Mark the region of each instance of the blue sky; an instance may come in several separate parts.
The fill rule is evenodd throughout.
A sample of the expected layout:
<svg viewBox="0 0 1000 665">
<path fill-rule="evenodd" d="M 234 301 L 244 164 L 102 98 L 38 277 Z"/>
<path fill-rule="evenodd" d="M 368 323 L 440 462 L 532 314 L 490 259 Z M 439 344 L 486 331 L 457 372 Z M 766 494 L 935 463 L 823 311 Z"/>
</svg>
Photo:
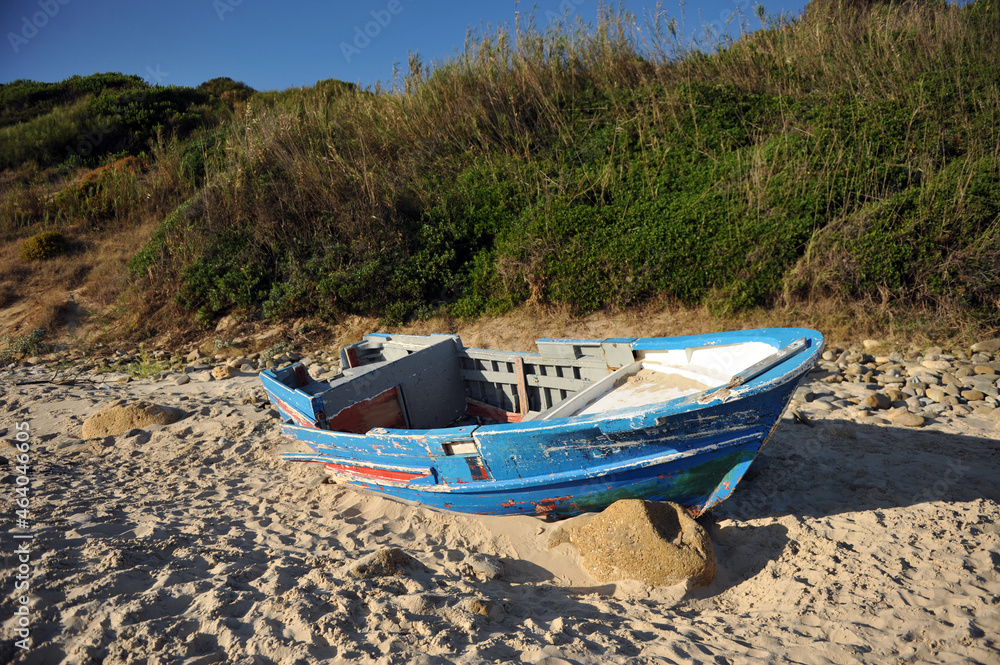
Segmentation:
<svg viewBox="0 0 1000 665">
<path fill-rule="evenodd" d="M 405 66 L 410 52 L 418 52 L 425 64 L 446 59 L 462 48 L 468 29 L 514 22 L 515 11 L 525 15 L 534 10 L 538 23 L 567 11 L 590 22 L 597 14 L 599 0 L 538 0 L 532 4 L 512 0 L 473 2 L 416 0 L 364 0 L 353 2 L 227 0 L 0 0 L 0 83 L 22 78 L 53 82 L 78 74 L 114 71 L 139 75 L 152 83 L 194 86 L 216 76 L 228 76 L 260 90 L 284 89 L 334 78 L 370 86 L 378 81 L 391 82 L 394 61 Z M 684 23 L 687 33 L 706 23 L 720 29 L 738 9 L 744 12 L 752 27 L 760 26 L 753 12 L 758 0 L 689 0 L 682 5 L 675 0 L 662 4 L 663 11 Z M 760 0 L 769 14 L 800 15 L 805 0 Z M 621 5 L 639 15 L 655 10 L 657 3 L 628 0 Z"/>
</svg>

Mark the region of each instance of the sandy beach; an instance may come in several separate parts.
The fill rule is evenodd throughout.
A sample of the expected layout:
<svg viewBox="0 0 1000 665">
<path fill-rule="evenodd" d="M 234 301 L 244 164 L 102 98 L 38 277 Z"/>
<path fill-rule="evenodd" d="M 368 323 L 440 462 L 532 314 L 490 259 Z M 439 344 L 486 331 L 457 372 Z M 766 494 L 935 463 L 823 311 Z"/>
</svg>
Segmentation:
<svg viewBox="0 0 1000 665">
<path fill-rule="evenodd" d="M 845 663 L 1000 662 L 1000 437 L 995 419 L 972 414 L 938 418 L 918 428 L 902 427 L 823 401 L 796 401 L 733 498 L 701 520 L 714 544 L 719 573 L 708 589 L 650 587 L 634 581 L 603 585 L 590 578 L 571 543 L 547 548 L 554 530 L 566 524 L 525 517 L 477 518 L 406 505 L 330 481 L 318 466 L 283 462 L 280 452 L 305 449 L 283 439 L 256 374 L 238 371 L 228 380 L 152 381 L 16 384 L 51 376 L 38 366 L 0 372 L 0 421 L 4 566 L 0 663 L 492 663 Z M 184 419 L 109 437 L 82 439 L 83 420 L 118 399 L 143 400 L 184 411 Z M 358 577 L 351 572 L 359 561 L 387 547 L 401 550 L 418 562 L 401 575 Z M 502 565 L 498 578 L 476 573 L 478 555 Z M 799 390 L 829 390 L 818 372 Z M 21 431 L 29 432 L 27 453 L 17 449 Z M 27 519 L 19 520 L 19 498 L 28 498 Z M 19 468 L 18 454 L 30 455 L 26 468 Z M 844 383 L 839 390 L 866 392 Z"/>
</svg>

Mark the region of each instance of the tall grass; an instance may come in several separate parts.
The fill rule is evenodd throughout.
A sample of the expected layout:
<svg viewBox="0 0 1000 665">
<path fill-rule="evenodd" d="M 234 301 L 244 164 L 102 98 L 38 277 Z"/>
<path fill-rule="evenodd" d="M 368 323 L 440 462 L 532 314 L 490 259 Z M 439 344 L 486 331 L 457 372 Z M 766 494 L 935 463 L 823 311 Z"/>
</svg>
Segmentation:
<svg viewBox="0 0 1000 665">
<path fill-rule="evenodd" d="M 206 321 L 227 309 L 255 315 L 374 313 L 396 321 L 445 306 L 458 315 L 498 312 L 530 299 L 569 303 L 581 310 L 624 306 L 663 296 L 724 311 L 819 299 L 954 308 L 990 325 L 1000 323 L 997 238 L 1000 182 L 997 5 L 982 1 L 960 7 L 936 3 L 869 6 L 812 5 L 803 21 L 782 22 L 707 52 L 688 49 L 663 15 L 641 24 L 625 13 L 603 9 L 597 24 L 538 27 L 529 21 L 469 40 L 462 54 L 429 68 L 414 58 L 394 90 L 363 91 L 330 82 L 308 89 L 252 98 L 203 158 L 206 184 L 185 223 L 161 229 L 157 275 L 179 287 L 179 301 Z"/>
</svg>

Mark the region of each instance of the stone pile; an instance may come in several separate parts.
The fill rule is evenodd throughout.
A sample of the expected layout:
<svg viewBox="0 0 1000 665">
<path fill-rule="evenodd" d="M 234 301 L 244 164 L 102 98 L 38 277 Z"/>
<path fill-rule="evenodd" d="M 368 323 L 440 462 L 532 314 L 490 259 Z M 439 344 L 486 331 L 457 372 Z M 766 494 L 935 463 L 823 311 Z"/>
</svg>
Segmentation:
<svg viewBox="0 0 1000 665">
<path fill-rule="evenodd" d="M 788 417 L 806 420 L 811 416 L 842 409 L 843 414 L 862 423 L 919 427 L 958 420 L 967 426 L 1000 430 L 1000 339 L 982 341 L 968 349 L 945 349 L 941 347 L 894 349 L 875 339 L 847 346 L 829 345 L 818 364 L 795 393 Z M 282 368 L 301 361 L 316 380 L 328 380 L 341 373 L 338 352 L 296 349 L 285 343 L 260 351 L 250 351 L 239 343 L 218 348 L 209 343 L 197 348 L 180 352 L 134 350 L 129 352 L 100 349 L 106 355 L 98 356 L 91 350 L 70 349 L 16 363 L 4 369 L 20 375 L 24 379 L 54 378 L 110 383 L 138 380 L 183 384 L 223 380 L 235 376 L 256 374 L 266 368 Z"/>
<path fill-rule="evenodd" d="M 806 382 L 796 391 L 791 405 L 793 410 L 832 411 L 842 407 L 861 422 L 872 424 L 892 424 L 915 427 L 962 418 L 969 424 L 990 428 L 1000 428 L 1000 340 L 991 340 L 975 345 L 968 351 L 935 347 L 878 353 L 882 345 L 879 341 L 867 340 L 862 344 L 844 348 L 833 346 L 828 348 Z"/>
<path fill-rule="evenodd" d="M 58 381 L 88 381 L 96 383 L 121 383 L 137 380 L 148 380 L 152 382 L 170 381 L 181 386 L 189 383 L 225 380 L 240 375 L 257 374 L 265 368 L 282 368 L 297 362 L 305 364 L 314 378 L 325 380 L 340 374 L 339 354 L 329 352 L 317 352 L 307 355 L 290 350 L 275 354 L 264 351 L 248 352 L 238 347 L 228 347 L 209 354 L 204 353 L 202 349 L 174 353 L 164 350 L 149 352 L 137 350 L 131 352 L 104 350 L 100 356 L 92 350 L 67 349 L 40 357 L 32 357 L 0 369 L 35 378 L 48 377 Z"/>
</svg>

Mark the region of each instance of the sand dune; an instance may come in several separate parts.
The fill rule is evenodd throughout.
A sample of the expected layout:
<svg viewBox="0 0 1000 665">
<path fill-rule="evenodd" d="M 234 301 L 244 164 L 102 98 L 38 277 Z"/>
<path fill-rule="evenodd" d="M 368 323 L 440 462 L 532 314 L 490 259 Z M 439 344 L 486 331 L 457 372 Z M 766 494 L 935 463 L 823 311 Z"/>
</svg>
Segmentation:
<svg viewBox="0 0 1000 665">
<path fill-rule="evenodd" d="M 2 497 L 5 565 L 0 661 L 20 663 L 309 663 L 313 662 L 428 663 L 684 663 L 795 662 L 799 663 L 1000 662 L 1000 433 L 982 418 L 934 423 L 919 430 L 856 423 L 849 411 L 798 407 L 813 427 L 785 418 L 765 450 L 766 463 L 704 522 L 713 540 L 720 570 L 706 590 L 649 587 L 636 582 L 601 585 L 588 576 L 571 544 L 546 548 L 555 525 L 530 517 L 479 518 L 432 511 L 329 482 L 318 467 L 282 462 L 279 451 L 299 446 L 281 439 L 274 412 L 251 403 L 264 397 L 255 375 L 177 385 L 170 381 L 97 385 L 17 385 L 32 369 L 0 374 L 0 432 L 7 472 Z M 186 411 L 184 419 L 101 439 L 80 440 L 83 419 L 115 399 L 144 400 Z M 18 423 L 30 425 L 30 516 L 27 528 L 15 524 Z M 418 562 L 399 576 L 356 577 L 351 571 L 358 561 L 384 548 L 398 548 Z M 17 548 L 30 542 L 29 649 L 18 647 Z M 475 574 L 476 553 L 502 566 L 497 580 Z"/>
</svg>

